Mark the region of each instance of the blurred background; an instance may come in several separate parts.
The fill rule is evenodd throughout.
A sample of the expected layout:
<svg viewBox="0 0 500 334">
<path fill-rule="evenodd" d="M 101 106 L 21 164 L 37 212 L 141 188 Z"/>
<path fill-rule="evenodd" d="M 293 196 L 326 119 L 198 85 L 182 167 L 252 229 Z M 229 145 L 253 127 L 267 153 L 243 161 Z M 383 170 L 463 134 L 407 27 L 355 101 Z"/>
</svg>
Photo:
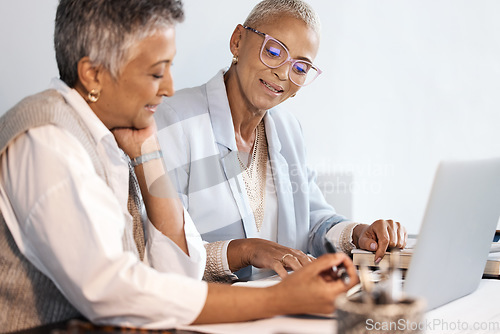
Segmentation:
<svg viewBox="0 0 500 334">
<path fill-rule="evenodd" d="M 355 220 L 369 223 L 380 218 L 392 218 L 405 224 L 410 233 L 418 233 L 435 170 L 440 160 L 489 158 L 500 155 L 500 18 L 500 2 L 496 0 L 308 0 L 322 18 L 322 42 L 315 62 L 324 72 L 311 86 L 304 88 L 285 105 L 301 122 L 308 147 L 309 165 L 319 172 L 319 182 L 327 198 L 339 211 Z M 53 22 L 58 0 L 18 0 L 1 2 L 0 21 L 0 115 L 25 96 L 47 88 L 50 78 L 58 76 L 53 47 Z M 229 38 L 236 25 L 242 22 L 258 0 L 185 0 L 186 21 L 177 27 L 177 55 L 174 63 L 174 78 L 176 89 L 203 84 L 231 62 Z"/>
</svg>

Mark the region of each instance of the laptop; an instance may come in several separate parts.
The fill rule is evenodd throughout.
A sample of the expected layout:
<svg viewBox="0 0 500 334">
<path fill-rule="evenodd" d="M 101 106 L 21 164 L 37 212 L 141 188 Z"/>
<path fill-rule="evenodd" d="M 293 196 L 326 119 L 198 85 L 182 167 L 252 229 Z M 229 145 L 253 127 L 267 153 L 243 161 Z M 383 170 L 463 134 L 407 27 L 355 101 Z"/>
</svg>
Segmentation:
<svg viewBox="0 0 500 334">
<path fill-rule="evenodd" d="M 406 276 L 403 289 L 407 295 L 423 297 L 427 300 L 427 309 L 430 310 L 471 293 L 476 290 L 480 282 L 500 215 L 500 158 L 472 161 L 453 161 L 441 162 L 437 170 L 424 217 Z"/>
</svg>

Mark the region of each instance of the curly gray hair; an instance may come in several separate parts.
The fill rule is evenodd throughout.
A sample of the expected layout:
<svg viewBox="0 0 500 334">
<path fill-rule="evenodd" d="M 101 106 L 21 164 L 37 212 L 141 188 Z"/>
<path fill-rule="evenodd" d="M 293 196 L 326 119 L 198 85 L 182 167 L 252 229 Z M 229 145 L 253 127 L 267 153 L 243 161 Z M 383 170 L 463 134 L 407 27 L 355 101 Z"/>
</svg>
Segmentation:
<svg viewBox="0 0 500 334">
<path fill-rule="evenodd" d="M 183 20 L 184 16 L 181 0 L 60 0 L 57 10 L 55 23 L 54 42 L 57 63 L 61 79 L 70 87 L 74 87 L 78 80 L 77 64 L 84 57 L 88 57 L 94 66 L 101 66 L 109 71 L 115 80 L 119 75 L 120 70 L 128 60 L 130 47 L 139 41 L 153 34 L 160 29 L 168 28 Z"/>
<path fill-rule="evenodd" d="M 256 27 L 260 24 L 269 22 L 270 21 L 278 16 L 288 15 L 301 20 L 309 27 L 313 29 L 320 36 L 321 25 L 319 17 L 312 7 L 307 3 L 301 0 L 264 0 L 257 4 L 249 14 L 244 23 L 245 26 Z"/>
</svg>

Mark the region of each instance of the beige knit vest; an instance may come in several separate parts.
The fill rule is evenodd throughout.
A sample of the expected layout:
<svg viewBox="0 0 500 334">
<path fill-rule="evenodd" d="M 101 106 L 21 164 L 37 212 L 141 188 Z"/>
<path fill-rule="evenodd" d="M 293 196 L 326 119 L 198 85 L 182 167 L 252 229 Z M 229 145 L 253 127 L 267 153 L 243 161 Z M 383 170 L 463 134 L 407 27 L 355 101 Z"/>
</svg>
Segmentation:
<svg viewBox="0 0 500 334">
<path fill-rule="evenodd" d="M 20 252 L 0 212 L 0 333 L 16 331 L 46 324 L 54 323 L 81 316 L 77 309 L 71 305 L 59 291 L 49 278 L 32 265 Z M 0 156 L 5 150 L 11 141 L 31 128 L 51 124 L 64 128 L 74 135 L 84 147 L 93 162 L 97 174 L 108 184 L 107 177 L 104 167 L 97 154 L 95 142 L 88 129 L 78 113 L 67 104 L 62 96 L 56 90 L 48 90 L 24 99 L 0 118 Z M 139 213 L 140 197 L 135 176 L 131 169 L 129 202 L 128 207 L 134 219 L 134 240 L 137 246 L 134 250 L 142 259 L 144 252 L 144 237 Z"/>
</svg>

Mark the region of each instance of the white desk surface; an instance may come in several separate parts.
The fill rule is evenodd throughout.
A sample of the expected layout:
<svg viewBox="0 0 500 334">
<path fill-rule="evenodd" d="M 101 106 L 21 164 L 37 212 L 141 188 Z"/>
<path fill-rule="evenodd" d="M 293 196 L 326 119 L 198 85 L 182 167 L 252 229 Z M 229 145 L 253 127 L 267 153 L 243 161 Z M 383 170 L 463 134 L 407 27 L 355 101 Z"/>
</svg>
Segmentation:
<svg viewBox="0 0 500 334">
<path fill-rule="evenodd" d="M 457 333 L 464 334 L 477 334 L 481 333 L 492 334 L 500 334 L 500 280 L 490 279 L 483 279 L 478 288 L 474 293 L 449 303 L 426 313 L 425 323 L 421 323 L 426 328 L 426 333 L 453 334 Z M 336 333 L 336 321 L 332 319 L 325 319 L 305 317 L 281 316 L 273 318 L 241 323 L 178 327 L 181 329 L 188 329 L 203 333 L 234 334 L 330 334 Z M 264 280 L 242 283 L 238 285 L 264 287 L 277 282 L 272 279 L 264 279 Z"/>
<path fill-rule="evenodd" d="M 445 334 L 452 333 L 459 333 L 463 334 L 470 333 L 500 334 L 500 280 L 494 279 L 483 279 L 480 284 L 477 290 L 471 294 L 430 311 L 426 315 L 426 320 L 430 328 L 426 333 L 441 333 Z M 490 326 L 488 328 L 483 326 Z"/>
</svg>

